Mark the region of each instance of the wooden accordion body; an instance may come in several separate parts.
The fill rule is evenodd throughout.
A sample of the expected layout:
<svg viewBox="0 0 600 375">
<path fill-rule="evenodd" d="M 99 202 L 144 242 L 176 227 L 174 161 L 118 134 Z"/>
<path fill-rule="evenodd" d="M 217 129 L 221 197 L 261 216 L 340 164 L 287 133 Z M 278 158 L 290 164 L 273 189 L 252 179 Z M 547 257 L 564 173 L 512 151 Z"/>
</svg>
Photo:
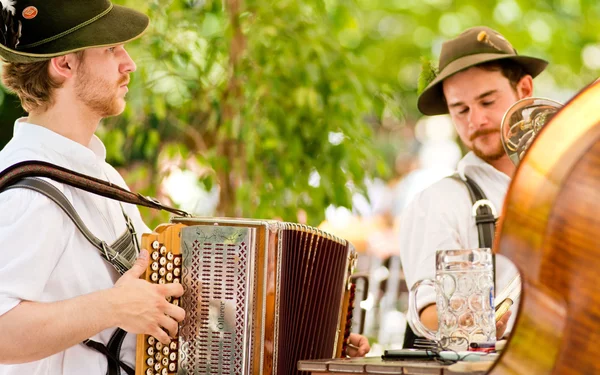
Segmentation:
<svg viewBox="0 0 600 375">
<path fill-rule="evenodd" d="M 239 375 L 296 374 L 297 360 L 340 357 L 349 333 L 348 313 L 351 309 L 350 292 L 350 274 L 357 256 L 351 244 L 317 229 L 303 225 L 271 221 L 236 219 L 190 218 L 173 218 L 171 223 L 161 225 L 152 233 L 143 235 L 142 247 L 148 249 L 151 255 L 151 263 L 143 278 L 154 283 L 182 282 L 185 292 L 181 299 L 171 299 L 171 303 L 180 304 L 187 314 L 179 329 L 179 336 L 165 347 L 149 335 L 138 335 L 136 363 L 136 375 L 173 374 L 224 374 Z"/>
</svg>

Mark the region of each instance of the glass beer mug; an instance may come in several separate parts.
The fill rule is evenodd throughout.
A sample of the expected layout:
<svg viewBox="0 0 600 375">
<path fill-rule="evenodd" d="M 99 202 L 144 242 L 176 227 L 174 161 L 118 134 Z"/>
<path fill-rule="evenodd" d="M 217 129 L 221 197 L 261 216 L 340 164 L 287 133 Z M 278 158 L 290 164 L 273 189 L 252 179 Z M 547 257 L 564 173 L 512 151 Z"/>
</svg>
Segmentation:
<svg viewBox="0 0 600 375">
<path fill-rule="evenodd" d="M 416 334 L 420 334 L 429 339 L 439 341 L 443 346 L 453 350 L 467 350 L 471 342 L 494 342 L 496 338 L 496 330 L 494 312 L 494 289 L 492 251 L 488 247 L 479 249 L 449 250 L 437 250 L 436 255 L 436 269 L 435 280 L 427 279 L 416 282 L 410 290 L 409 301 L 409 320 Z M 436 303 L 438 319 L 438 330 L 434 332 L 425 327 L 420 320 L 416 305 L 417 290 L 422 286 L 429 286 L 434 288 L 436 292 Z"/>
</svg>

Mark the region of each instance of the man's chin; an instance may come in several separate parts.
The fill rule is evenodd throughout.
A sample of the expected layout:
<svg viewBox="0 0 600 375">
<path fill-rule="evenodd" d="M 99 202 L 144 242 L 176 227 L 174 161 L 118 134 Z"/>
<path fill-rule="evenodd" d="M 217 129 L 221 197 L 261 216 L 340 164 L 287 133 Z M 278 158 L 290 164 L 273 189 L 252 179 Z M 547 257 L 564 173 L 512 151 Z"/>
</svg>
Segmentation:
<svg viewBox="0 0 600 375">
<path fill-rule="evenodd" d="M 124 99 L 119 99 L 112 107 L 112 108 L 105 113 L 102 117 L 104 118 L 117 116 L 123 113 L 125 109 L 126 104 Z"/>
<path fill-rule="evenodd" d="M 497 150 L 484 151 L 480 149 L 474 147 L 473 151 L 478 157 L 487 162 L 490 162 L 498 160 L 506 155 L 505 151 L 503 149 Z"/>
</svg>

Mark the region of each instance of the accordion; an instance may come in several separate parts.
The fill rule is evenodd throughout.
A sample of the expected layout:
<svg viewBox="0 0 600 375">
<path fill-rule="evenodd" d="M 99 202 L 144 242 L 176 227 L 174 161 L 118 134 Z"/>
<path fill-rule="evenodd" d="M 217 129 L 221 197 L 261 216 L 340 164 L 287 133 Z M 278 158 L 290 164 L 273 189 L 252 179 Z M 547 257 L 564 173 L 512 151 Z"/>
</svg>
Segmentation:
<svg viewBox="0 0 600 375">
<path fill-rule="evenodd" d="M 169 345 L 163 345 L 152 336 L 137 335 L 136 375 L 173 374 L 229 374 L 233 375 L 298 374 L 297 365 L 299 360 L 340 357 L 344 355 L 350 330 L 354 295 L 349 276 L 357 261 L 357 254 L 349 242 L 308 226 L 283 222 L 237 219 L 191 218 L 178 217 L 156 228 L 155 232 L 142 235 L 142 246 L 150 251 L 151 259 L 149 267 L 142 277 L 153 283 L 181 282 L 185 291 L 183 297 L 170 299 L 170 303 L 179 304 L 186 312 L 186 317 L 180 325 L 178 335 Z"/>
</svg>

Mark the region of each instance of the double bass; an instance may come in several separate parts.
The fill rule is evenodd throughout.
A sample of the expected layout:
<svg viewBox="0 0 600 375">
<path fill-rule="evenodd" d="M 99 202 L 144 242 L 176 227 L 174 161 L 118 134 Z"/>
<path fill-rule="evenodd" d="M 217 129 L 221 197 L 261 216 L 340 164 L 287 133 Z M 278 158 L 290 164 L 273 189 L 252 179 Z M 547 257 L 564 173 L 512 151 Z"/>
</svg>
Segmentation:
<svg viewBox="0 0 600 375">
<path fill-rule="evenodd" d="M 520 304 L 512 333 L 503 352 L 488 373 L 492 375 L 542 375 L 600 374 L 600 225 L 600 81 L 585 88 L 555 114 L 550 122 L 536 134 L 535 141 L 520 161 L 508 191 L 502 213 L 495 245 L 496 252 L 509 258 L 520 270 L 522 286 Z"/>
</svg>

